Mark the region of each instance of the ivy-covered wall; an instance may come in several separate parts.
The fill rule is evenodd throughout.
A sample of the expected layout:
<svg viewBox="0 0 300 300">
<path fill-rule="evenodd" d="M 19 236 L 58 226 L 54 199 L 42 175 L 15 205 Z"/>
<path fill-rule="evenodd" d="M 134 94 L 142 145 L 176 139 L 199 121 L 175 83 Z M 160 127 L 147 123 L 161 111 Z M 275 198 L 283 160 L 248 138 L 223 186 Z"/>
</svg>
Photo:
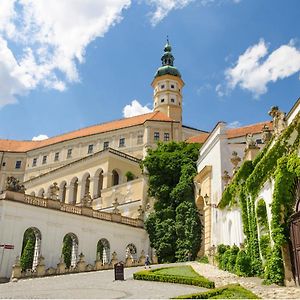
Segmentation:
<svg viewBox="0 0 300 300">
<path fill-rule="evenodd" d="M 294 186 L 296 178 L 300 178 L 300 160 L 299 156 L 300 136 L 300 114 L 298 113 L 294 120 L 276 140 L 272 139 L 258 155 L 253 161 L 245 161 L 237 172 L 232 181 L 225 190 L 219 204 L 219 208 L 223 208 L 238 205 L 241 209 L 244 233 L 245 237 L 246 254 L 251 262 L 251 275 L 263 275 L 265 279 L 266 283 L 272 283 L 283 284 L 284 280 L 284 267 L 282 255 L 282 249 L 289 241 L 289 219 L 293 211 L 295 204 L 295 199 L 293 193 Z M 274 182 L 274 188 L 273 197 L 271 205 L 271 214 L 272 216 L 270 229 L 266 225 L 263 214 L 266 214 L 259 201 L 257 207 L 255 207 L 255 202 L 260 192 L 264 185 L 271 178 Z M 258 228 L 266 227 L 259 239 Z M 273 243 L 271 250 L 270 235 Z M 267 229 L 271 231 L 268 234 Z"/>
</svg>

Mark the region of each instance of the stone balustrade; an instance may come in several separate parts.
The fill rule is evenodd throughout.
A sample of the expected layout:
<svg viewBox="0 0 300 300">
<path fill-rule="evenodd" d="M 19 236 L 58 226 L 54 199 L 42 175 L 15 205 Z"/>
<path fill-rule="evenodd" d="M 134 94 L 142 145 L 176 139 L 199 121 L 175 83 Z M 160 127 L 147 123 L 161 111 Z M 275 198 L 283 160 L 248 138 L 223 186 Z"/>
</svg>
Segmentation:
<svg viewBox="0 0 300 300">
<path fill-rule="evenodd" d="M 16 192 L 6 191 L 0 195 L 0 201 L 2 200 L 15 201 L 30 205 L 36 206 L 48 209 L 52 209 L 61 211 L 67 213 L 75 214 L 93 218 L 107 221 L 120 223 L 131 226 L 143 228 L 144 225 L 142 220 L 136 219 L 114 214 L 115 213 L 102 212 L 95 210 L 90 207 L 80 207 L 69 204 L 63 203 L 57 200 L 47 199 Z"/>
</svg>

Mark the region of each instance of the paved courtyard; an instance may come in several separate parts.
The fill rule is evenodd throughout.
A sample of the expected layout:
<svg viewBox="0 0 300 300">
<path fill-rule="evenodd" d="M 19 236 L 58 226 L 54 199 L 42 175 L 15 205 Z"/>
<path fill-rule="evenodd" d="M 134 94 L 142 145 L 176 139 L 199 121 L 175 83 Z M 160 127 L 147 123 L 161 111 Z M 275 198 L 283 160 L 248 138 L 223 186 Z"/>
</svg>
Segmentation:
<svg viewBox="0 0 300 300">
<path fill-rule="evenodd" d="M 207 289 L 184 285 L 145 281 L 139 281 L 133 280 L 133 273 L 143 269 L 143 267 L 129 268 L 125 270 L 125 281 L 114 281 L 114 274 L 113 270 L 84 273 L 41 278 L 21 280 L 4 284 L 0 284 L 0 298 L 78 298 L 95 298 L 118 299 L 122 298 L 141 299 L 147 299 L 152 298 L 161 299 L 165 299 L 184 294 L 204 291 Z M 281 287 L 274 285 L 266 286 L 262 284 L 262 279 L 256 278 L 242 278 L 228 272 L 220 270 L 216 267 L 206 264 L 202 264 L 195 262 L 188 262 L 197 272 L 215 282 L 217 287 L 231 283 L 238 283 L 252 291 L 260 297 L 264 299 L 300 299 L 300 288 L 290 287 Z M 155 268 L 168 265 L 157 265 L 152 267 Z M 181 264 L 171 264 L 175 266 Z"/>
<path fill-rule="evenodd" d="M 167 299 L 178 295 L 203 291 L 207 289 L 184 285 L 167 283 L 133 280 L 133 273 L 143 269 L 143 267 L 125 268 L 125 281 L 113 281 L 114 277 L 114 271 L 112 270 L 75 274 L 65 275 L 50 277 L 21 280 L 4 284 L 0 284 L 0 298 L 67 298 L 71 299 L 78 298 L 103 298 L 118 299 L 122 298 L 141 299 L 154 298 Z"/>
</svg>

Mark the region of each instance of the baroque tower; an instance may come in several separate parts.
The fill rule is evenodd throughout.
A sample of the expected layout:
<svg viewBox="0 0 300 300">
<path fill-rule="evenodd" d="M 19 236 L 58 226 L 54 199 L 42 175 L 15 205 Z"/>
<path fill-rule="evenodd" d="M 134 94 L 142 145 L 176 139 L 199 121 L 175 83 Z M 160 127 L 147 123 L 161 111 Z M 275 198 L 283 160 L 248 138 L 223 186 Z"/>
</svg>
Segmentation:
<svg viewBox="0 0 300 300">
<path fill-rule="evenodd" d="M 174 65 L 174 57 L 172 54 L 172 49 L 168 39 L 164 49 L 164 53 L 161 58 L 162 64 L 158 69 L 151 84 L 154 90 L 154 111 L 161 111 L 174 120 L 179 121 L 182 125 L 182 90 L 184 83 L 178 70 Z"/>
</svg>

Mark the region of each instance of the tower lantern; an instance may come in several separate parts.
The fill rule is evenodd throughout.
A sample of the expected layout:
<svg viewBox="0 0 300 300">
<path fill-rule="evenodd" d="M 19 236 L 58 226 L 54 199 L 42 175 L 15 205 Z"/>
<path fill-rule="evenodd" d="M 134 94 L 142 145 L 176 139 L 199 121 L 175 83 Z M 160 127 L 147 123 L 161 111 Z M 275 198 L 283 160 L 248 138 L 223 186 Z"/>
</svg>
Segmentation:
<svg viewBox="0 0 300 300">
<path fill-rule="evenodd" d="M 172 53 L 172 48 L 167 38 L 167 42 L 164 48 L 164 53 L 161 58 L 162 64 L 158 69 L 151 84 L 154 90 L 154 111 L 160 111 L 164 113 L 174 120 L 182 122 L 182 90 L 184 83 L 178 70 L 174 65 L 174 61 L 175 59 Z"/>
</svg>

